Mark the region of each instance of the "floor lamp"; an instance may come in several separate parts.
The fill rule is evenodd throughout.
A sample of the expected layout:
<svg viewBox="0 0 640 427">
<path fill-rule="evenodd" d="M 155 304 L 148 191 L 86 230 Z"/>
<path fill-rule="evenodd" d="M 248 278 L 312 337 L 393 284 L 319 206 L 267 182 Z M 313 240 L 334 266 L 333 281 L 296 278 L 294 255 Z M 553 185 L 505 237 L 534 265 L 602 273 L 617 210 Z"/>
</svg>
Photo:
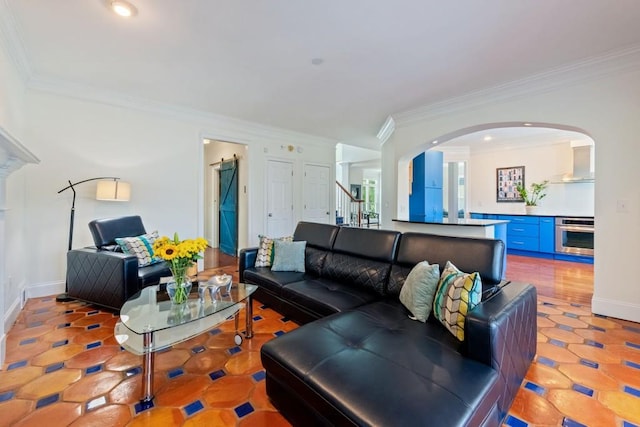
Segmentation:
<svg viewBox="0 0 640 427">
<path fill-rule="evenodd" d="M 69 189 L 73 192 L 72 204 L 70 212 L 70 220 L 68 246 L 68 250 L 72 249 L 74 225 L 75 207 L 76 193 L 75 188 L 77 185 L 92 181 L 98 181 L 96 192 L 96 199 L 107 201 L 129 201 L 130 197 L 130 186 L 128 183 L 119 181 L 119 177 L 96 177 L 72 183 L 69 179 L 69 185 L 58 191 L 59 194 Z M 56 301 L 64 302 L 72 300 L 67 294 L 68 290 L 67 282 L 65 279 L 65 293 L 61 294 L 56 297 Z"/>
</svg>

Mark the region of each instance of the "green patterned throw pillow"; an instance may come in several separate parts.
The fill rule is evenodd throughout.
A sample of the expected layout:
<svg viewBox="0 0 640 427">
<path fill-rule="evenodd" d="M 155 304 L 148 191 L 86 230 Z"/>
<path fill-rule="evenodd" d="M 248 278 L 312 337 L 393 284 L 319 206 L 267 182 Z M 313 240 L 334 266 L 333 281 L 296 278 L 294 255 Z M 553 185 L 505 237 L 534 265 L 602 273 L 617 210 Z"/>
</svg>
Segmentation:
<svg viewBox="0 0 640 427">
<path fill-rule="evenodd" d="M 448 261 L 440 278 L 434 301 L 434 316 L 460 341 L 464 341 L 464 326 L 467 313 L 475 307 L 480 302 L 482 287 L 480 275 L 476 272 L 470 274 L 459 271 L 454 264 Z"/>
<path fill-rule="evenodd" d="M 259 235 L 259 244 L 256 259 L 254 266 L 257 267 L 271 267 L 273 262 L 274 256 L 274 240 L 286 241 L 290 242 L 293 240 L 292 236 L 289 236 L 277 238 L 272 238 L 263 235 Z"/>
<path fill-rule="evenodd" d="M 153 248 L 153 244 L 159 237 L 158 231 L 154 231 L 150 233 L 134 237 L 130 237 L 116 238 L 115 240 L 125 254 L 134 255 L 138 258 L 138 263 L 139 267 L 142 267 L 162 261 L 160 258 L 154 256 Z"/>
</svg>

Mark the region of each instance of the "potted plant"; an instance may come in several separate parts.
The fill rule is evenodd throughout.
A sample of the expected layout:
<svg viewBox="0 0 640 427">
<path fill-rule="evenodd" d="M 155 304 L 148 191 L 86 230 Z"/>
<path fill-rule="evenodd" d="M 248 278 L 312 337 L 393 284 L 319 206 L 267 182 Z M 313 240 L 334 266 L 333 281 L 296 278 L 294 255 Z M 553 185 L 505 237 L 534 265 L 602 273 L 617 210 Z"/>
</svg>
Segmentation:
<svg viewBox="0 0 640 427">
<path fill-rule="evenodd" d="M 521 184 L 516 185 L 516 190 L 525 203 L 525 208 L 528 214 L 532 214 L 539 201 L 543 199 L 546 195 L 545 191 L 550 181 L 546 180 L 540 183 L 532 183 L 529 190 Z"/>
</svg>

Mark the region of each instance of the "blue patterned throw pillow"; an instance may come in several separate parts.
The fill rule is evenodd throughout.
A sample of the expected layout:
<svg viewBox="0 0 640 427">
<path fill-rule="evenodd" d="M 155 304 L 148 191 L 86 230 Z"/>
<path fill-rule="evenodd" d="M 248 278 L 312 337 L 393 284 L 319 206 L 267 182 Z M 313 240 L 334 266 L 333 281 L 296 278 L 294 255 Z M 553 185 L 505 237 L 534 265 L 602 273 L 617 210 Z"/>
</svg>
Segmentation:
<svg viewBox="0 0 640 427">
<path fill-rule="evenodd" d="M 154 231 L 150 233 L 134 237 L 130 237 L 116 238 L 115 240 L 125 254 L 134 255 L 138 258 L 138 263 L 139 267 L 150 265 L 162 261 L 160 258 L 154 256 L 153 248 L 153 244 L 159 237 L 158 231 Z"/>
</svg>

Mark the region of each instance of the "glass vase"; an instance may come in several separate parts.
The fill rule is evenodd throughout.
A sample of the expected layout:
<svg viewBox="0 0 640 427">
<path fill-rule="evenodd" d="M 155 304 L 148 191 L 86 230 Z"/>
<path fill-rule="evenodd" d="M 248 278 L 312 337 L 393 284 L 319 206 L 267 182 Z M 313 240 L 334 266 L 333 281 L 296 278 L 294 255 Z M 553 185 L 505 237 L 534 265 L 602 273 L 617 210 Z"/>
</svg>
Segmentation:
<svg viewBox="0 0 640 427">
<path fill-rule="evenodd" d="M 174 276 L 167 284 L 166 287 L 167 292 L 172 303 L 177 305 L 186 303 L 188 300 L 189 294 L 191 290 L 192 284 L 190 280 L 187 276 L 177 277 Z"/>
</svg>

